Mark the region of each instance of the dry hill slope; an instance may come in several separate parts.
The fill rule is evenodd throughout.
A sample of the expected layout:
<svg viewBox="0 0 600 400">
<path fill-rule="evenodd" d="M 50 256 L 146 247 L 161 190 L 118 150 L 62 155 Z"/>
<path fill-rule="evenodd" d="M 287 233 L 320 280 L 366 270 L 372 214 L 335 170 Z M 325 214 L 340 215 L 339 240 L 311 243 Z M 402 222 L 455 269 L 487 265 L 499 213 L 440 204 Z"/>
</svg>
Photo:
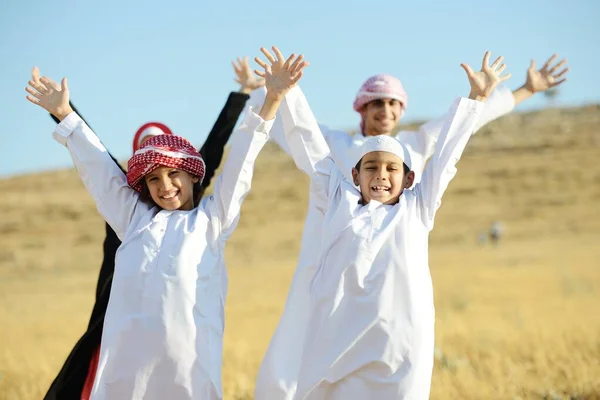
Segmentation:
<svg viewBox="0 0 600 400">
<path fill-rule="evenodd" d="M 431 239 L 431 266 L 436 294 L 438 352 L 432 387 L 432 399 L 600 398 L 600 272 L 598 264 L 600 250 L 600 105 L 511 115 L 487 126 L 471 141 L 445 197 Z M 0 201 L 0 399 L 39 399 L 88 321 L 104 235 L 103 223 L 73 169 L 4 179 L 5 194 Z M 307 197 L 307 179 L 297 171 L 292 161 L 271 144 L 266 147 L 258 160 L 252 192 L 244 203 L 240 225 L 227 246 L 227 259 L 230 276 L 223 381 L 226 398 L 250 399 L 256 371 L 283 306 L 298 250 Z M 504 241 L 497 247 L 477 244 L 477 236 L 495 220 L 502 221 L 506 229 Z"/>
</svg>

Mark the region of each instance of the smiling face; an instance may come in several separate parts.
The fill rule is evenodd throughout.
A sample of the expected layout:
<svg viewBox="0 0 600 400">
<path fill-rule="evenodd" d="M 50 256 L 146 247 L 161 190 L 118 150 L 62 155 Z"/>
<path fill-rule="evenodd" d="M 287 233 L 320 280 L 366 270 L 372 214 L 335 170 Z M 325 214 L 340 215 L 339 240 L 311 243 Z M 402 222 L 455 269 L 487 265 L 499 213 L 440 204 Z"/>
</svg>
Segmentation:
<svg viewBox="0 0 600 400">
<path fill-rule="evenodd" d="M 167 167 L 159 167 L 144 177 L 144 181 L 148 189 L 150 196 L 156 205 L 166 210 L 184 210 L 188 211 L 194 209 L 193 188 L 194 184 L 198 182 L 199 178 L 179 169 Z"/>
<path fill-rule="evenodd" d="M 362 196 L 363 204 L 368 204 L 371 200 L 375 200 L 384 204 L 396 204 L 404 189 L 412 186 L 414 179 L 414 172 L 409 170 L 406 174 L 403 161 L 396 155 L 390 152 L 378 151 L 366 153 L 359 163 L 359 169 L 353 168 L 352 173 L 355 185 L 359 186 Z"/>
<path fill-rule="evenodd" d="M 402 113 L 402 108 L 399 100 L 388 98 L 372 100 L 364 106 L 361 112 L 362 119 L 364 124 L 363 133 L 366 136 L 387 135 L 391 135 L 398 124 Z"/>
</svg>

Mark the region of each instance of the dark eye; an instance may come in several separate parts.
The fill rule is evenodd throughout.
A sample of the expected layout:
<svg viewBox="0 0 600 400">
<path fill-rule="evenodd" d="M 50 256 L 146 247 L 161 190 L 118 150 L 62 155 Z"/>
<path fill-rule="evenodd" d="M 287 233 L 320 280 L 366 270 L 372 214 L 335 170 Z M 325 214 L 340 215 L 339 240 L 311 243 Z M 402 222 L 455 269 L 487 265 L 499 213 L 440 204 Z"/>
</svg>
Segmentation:
<svg viewBox="0 0 600 400">
<path fill-rule="evenodd" d="M 158 178 L 154 176 L 149 178 L 148 177 L 147 182 L 152 182 L 157 181 Z"/>
<path fill-rule="evenodd" d="M 396 171 L 399 169 L 396 167 L 388 167 L 388 171 Z"/>
<path fill-rule="evenodd" d="M 365 169 L 370 171 L 375 170 L 376 170 L 376 167 L 366 167 Z"/>
<path fill-rule="evenodd" d="M 169 171 L 169 176 L 174 176 L 178 174 L 179 172 L 178 170 L 174 170 L 170 172 Z"/>
</svg>

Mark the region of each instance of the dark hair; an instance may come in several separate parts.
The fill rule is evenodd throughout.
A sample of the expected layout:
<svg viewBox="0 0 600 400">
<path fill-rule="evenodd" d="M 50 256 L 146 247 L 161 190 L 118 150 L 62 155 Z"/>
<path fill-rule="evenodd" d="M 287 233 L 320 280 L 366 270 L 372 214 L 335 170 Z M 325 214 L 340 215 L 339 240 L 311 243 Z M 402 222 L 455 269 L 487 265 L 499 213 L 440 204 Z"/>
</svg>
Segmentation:
<svg viewBox="0 0 600 400">
<path fill-rule="evenodd" d="M 403 162 L 403 167 L 404 173 L 405 175 L 409 173 L 410 172 L 410 168 Z M 362 157 L 358 162 L 355 167 L 356 170 L 360 171 L 361 164 L 362 160 Z"/>
<path fill-rule="evenodd" d="M 140 199 L 146 203 L 152 205 L 159 207 L 154 201 L 151 196 L 148 187 L 144 178 L 142 178 L 140 182 L 142 186 L 142 190 L 140 194 Z M 204 194 L 205 190 L 200 181 L 193 184 L 193 201 L 194 207 L 197 207 L 200 201 Z"/>
</svg>

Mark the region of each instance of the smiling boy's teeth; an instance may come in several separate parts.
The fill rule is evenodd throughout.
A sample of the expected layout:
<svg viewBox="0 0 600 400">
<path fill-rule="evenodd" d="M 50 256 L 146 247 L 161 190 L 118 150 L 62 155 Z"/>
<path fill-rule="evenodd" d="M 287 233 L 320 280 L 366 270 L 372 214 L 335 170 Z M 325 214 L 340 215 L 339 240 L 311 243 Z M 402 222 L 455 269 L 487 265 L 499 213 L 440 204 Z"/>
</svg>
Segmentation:
<svg viewBox="0 0 600 400">
<path fill-rule="evenodd" d="M 373 185 L 372 190 L 379 191 L 385 191 L 389 190 L 389 188 L 381 186 L 374 186 Z"/>
<path fill-rule="evenodd" d="M 163 197 L 163 199 L 170 199 L 175 197 L 177 193 L 176 192 L 174 193 L 169 194 L 161 197 Z"/>
</svg>

